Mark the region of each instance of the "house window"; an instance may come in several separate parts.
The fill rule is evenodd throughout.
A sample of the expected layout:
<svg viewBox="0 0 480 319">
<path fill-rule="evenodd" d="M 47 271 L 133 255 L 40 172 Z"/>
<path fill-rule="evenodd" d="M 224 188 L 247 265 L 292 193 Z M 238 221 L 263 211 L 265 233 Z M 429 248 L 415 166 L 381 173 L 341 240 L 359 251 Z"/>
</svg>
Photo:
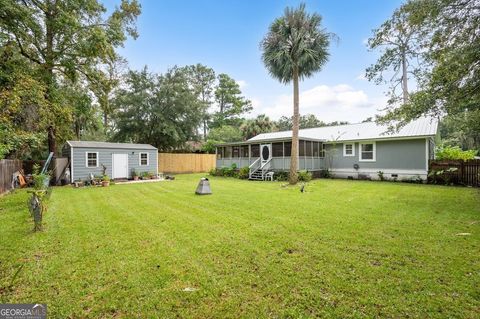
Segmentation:
<svg viewBox="0 0 480 319">
<path fill-rule="evenodd" d="M 251 145 L 251 157 L 257 158 L 260 157 L 260 145 L 258 144 L 253 144 L 255 145 Z"/>
<path fill-rule="evenodd" d="M 147 153 L 139 153 L 139 165 L 142 166 L 148 166 L 149 164 L 149 154 Z"/>
<path fill-rule="evenodd" d="M 86 167 L 98 167 L 98 152 L 86 152 Z"/>
<path fill-rule="evenodd" d="M 344 143 L 343 146 L 343 156 L 355 156 L 355 152 L 354 143 Z"/>
<path fill-rule="evenodd" d="M 360 148 L 360 152 L 359 159 L 361 161 L 375 161 L 376 159 L 376 146 L 375 142 L 369 142 L 367 143 L 360 143 L 359 150 Z"/>
<path fill-rule="evenodd" d="M 272 156 L 275 157 L 283 157 L 283 143 L 273 143 L 272 146 Z"/>
</svg>

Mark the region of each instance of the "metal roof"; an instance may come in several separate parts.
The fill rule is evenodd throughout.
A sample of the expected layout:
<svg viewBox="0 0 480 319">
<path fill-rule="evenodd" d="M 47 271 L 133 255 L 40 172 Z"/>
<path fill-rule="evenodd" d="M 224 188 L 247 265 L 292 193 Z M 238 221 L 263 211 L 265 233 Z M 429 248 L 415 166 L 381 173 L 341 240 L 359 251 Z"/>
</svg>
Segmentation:
<svg viewBox="0 0 480 319">
<path fill-rule="evenodd" d="M 74 148 L 76 147 L 83 148 L 109 148 L 116 149 L 114 148 L 125 149 L 150 149 L 154 150 L 158 149 L 149 144 L 122 143 L 99 142 L 95 141 L 67 141 L 67 144 Z"/>
<path fill-rule="evenodd" d="M 427 136 L 434 136 L 437 134 L 438 120 L 431 118 L 422 118 L 411 122 L 404 126 L 399 131 L 388 132 L 388 125 L 379 125 L 374 122 L 369 122 L 336 126 L 321 127 L 317 128 L 303 129 L 299 130 L 299 138 L 308 139 L 313 139 L 327 141 L 344 141 L 367 140 L 387 139 L 398 138 L 407 138 Z M 290 139 L 292 135 L 292 131 L 280 131 L 282 132 L 262 133 L 248 140 L 250 142 L 268 141 L 278 139 Z"/>
</svg>

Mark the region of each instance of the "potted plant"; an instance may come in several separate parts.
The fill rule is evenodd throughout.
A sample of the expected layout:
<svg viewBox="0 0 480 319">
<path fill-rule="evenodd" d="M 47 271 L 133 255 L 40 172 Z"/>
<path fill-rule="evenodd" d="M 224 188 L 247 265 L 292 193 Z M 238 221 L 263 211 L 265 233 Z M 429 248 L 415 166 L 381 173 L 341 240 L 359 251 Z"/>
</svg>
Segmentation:
<svg viewBox="0 0 480 319">
<path fill-rule="evenodd" d="M 152 172 L 148 172 L 148 176 L 150 179 L 154 179 L 155 178 L 155 174 Z"/>
<path fill-rule="evenodd" d="M 149 177 L 148 172 L 142 172 L 141 174 L 141 178 L 142 180 L 146 180 L 150 178 Z"/>
<path fill-rule="evenodd" d="M 110 184 L 110 180 L 109 176 L 105 174 L 104 176 L 103 174 L 102 181 L 102 186 L 104 187 L 108 187 Z"/>
<path fill-rule="evenodd" d="M 132 174 L 133 180 L 137 181 L 139 180 L 139 176 L 138 172 L 134 169 L 132 169 Z"/>
</svg>

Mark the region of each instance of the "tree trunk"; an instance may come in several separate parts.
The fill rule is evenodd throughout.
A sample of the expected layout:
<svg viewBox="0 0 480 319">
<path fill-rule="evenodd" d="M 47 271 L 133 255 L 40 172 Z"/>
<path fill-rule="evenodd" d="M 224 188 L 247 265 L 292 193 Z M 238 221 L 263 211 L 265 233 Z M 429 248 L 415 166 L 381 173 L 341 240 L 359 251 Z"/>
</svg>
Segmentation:
<svg viewBox="0 0 480 319">
<path fill-rule="evenodd" d="M 408 102 L 409 96 L 408 90 L 407 73 L 407 66 L 406 55 L 405 51 L 402 51 L 402 82 L 403 100 L 403 104 L 405 104 Z"/>
<path fill-rule="evenodd" d="M 289 180 L 289 183 L 293 185 L 298 182 L 298 176 L 297 172 L 298 168 L 298 159 L 299 151 L 298 153 L 299 145 L 298 135 L 299 127 L 299 85 L 298 68 L 295 67 L 293 71 L 293 102 L 292 135 L 291 156 Z"/>
<path fill-rule="evenodd" d="M 207 121 L 205 118 L 203 121 L 203 138 L 206 143 L 207 140 Z"/>
<path fill-rule="evenodd" d="M 106 110 L 104 110 L 103 115 L 103 121 L 104 131 L 105 135 L 107 133 L 108 125 L 108 115 Z"/>
<path fill-rule="evenodd" d="M 45 14 L 46 38 L 46 50 L 44 67 L 45 69 L 46 95 L 46 99 L 48 103 L 53 104 L 54 76 L 53 72 L 54 64 L 54 53 L 53 49 L 54 41 L 54 35 L 53 24 L 54 20 L 53 13 L 54 9 L 51 2 L 47 1 L 46 5 L 47 11 Z M 56 130 L 54 124 L 55 120 L 54 117 L 50 119 L 50 124 L 47 129 L 48 145 L 49 152 L 56 154 Z"/>
<path fill-rule="evenodd" d="M 48 146 L 49 152 L 53 152 L 55 156 L 56 152 L 56 131 L 54 127 L 53 126 L 49 126 L 47 130 L 48 142 Z"/>
</svg>

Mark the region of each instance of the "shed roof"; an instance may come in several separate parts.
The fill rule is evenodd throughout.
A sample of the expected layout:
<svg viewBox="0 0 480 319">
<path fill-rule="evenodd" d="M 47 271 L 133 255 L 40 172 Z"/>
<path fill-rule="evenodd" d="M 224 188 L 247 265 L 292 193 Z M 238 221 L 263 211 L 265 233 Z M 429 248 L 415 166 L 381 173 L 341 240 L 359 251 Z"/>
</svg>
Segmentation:
<svg viewBox="0 0 480 319">
<path fill-rule="evenodd" d="M 411 122 L 404 126 L 399 130 L 395 132 L 388 132 L 388 125 L 379 125 L 374 122 L 369 122 L 353 124 L 304 129 L 299 130 L 299 138 L 320 140 L 327 141 L 341 141 L 370 140 L 400 138 L 408 138 L 434 136 L 437 134 L 438 120 L 431 118 L 422 118 Z M 291 131 L 285 131 L 260 134 L 248 140 L 248 142 L 266 141 L 291 138 L 293 132 Z"/>
<path fill-rule="evenodd" d="M 67 141 L 67 144 L 74 148 L 76 147 L 81 148 L 94 148 L 127 149 L 143 149 L 141 150 L 148 149 L 156 150 L 158 149 L 149 144 L 122 143 L 99 142 L 97 141 Z"/>
</svg>

